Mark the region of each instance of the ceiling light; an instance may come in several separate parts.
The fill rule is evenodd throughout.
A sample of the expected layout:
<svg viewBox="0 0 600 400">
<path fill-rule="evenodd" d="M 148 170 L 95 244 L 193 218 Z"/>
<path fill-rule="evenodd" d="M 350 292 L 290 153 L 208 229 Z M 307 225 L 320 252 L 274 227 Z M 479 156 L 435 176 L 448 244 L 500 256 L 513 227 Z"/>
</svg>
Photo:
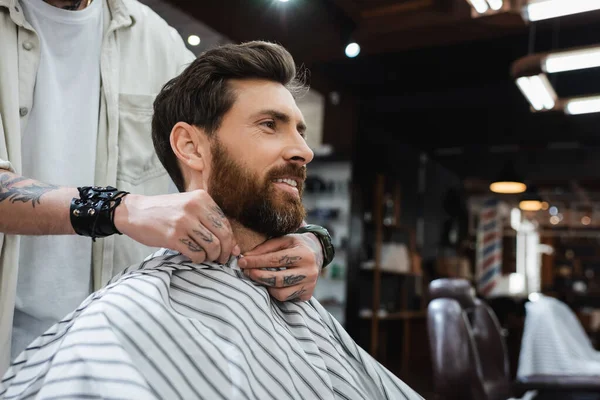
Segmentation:
<svg viewBox="0 0 600 400">
<path fill-rule="evenodd" d="M 482 14 L 488 11 L 489 7 L 485 0 L 467 0 L 478 13 Z"/>
<path fill-rule="evenodd" d="M 200 40 L 199 36 L 195 35 L 190 35 L 187 40 L 188 44 L 192 46 L 196 46 L 200 44 L 201 40 Z"/>
<path fill-rule="evenodd" d="M 471 5 L 472 9 L 471 13 L 472 17 L 478 17 L 483 15 L 487 15 L 494 14 L 502 10 L 507 11 L 510 7 L 510 2 L 506 2 L 503 0 L 466 0 Z M 504 6 L 508 4 L 508 8 Z"/>
<path fill-rule="evenodd" d="M 523 17 L 527 20 L 532 21 L 536 21 L 591 11 L 600 9 L 600 1 L 596 0 L 530 0 L 523 10 Z"/>
<path fill-rule="evenodd" d="M 278 0 L 281 2 L 288 2 L 288 0 Z"/>
<path fill-rule="evenodd" d="M 581 219 L 581 223 L 584 225 L 589 225 L 591 222 L 591 218 L 588 216 L 583 216 Z"/>
<path fill-rule="evenodd" d="M 536 188 L 529 184 L 526 191 L 522 195 L 519 204 L 519 208 L 524 211 L 538 211 L 542 209 L 543 205 L 542 199 L 538 193 Z"/>
<path fill-rule="evenodd" d="M 565 113 L 573 115 L 592 113 L 600 112 L 600 96 L 589 96 L 587 97 L 574 98 L 566 100 L 564 108 Z"/>
<path fill-rule="evenodd" d="M 489 5 L 492 10 L 497 11 L 501 9 L 503 5 L 503 0 L 487 0 L 487 1 Z"/>
<path fill-rule="evenodd" d="M 562 111 L 566 114 L 583 114 L 600 112 L 600 93 L 592 94 L 585 96 L 559 98 L 547 77 L 549 73 L 554 73 L 600 67 L 600 46 L 595 45 L 556 52 L 530 54 L 519 59 L 511 64 L 511 74 L 516 81 L 518 87 L 531 105 L 531 110 L 535 112 L 540 111 Z"/>
<path fill-rule="evenodd" d="M 553 73 L 598 67 L 600 66 L 600 47 L 595 46 L 576 50 L 558 52 L 549 54 L 542 61 L 542 69 L 548 73 Z"/>
<path fill-rule="evenodd" d="M 549 110 L 554 108 L 557 96 L 549 81 L 544 74 L 540 74 L 532 76 L 521 77 L 516 80 L 516 84 L 527 99 L 533 108 L 537 111 L 544 109 Z"/>
<path fill-rule="evenodd" d="M 538 200 L 521 200 L 519 203 L 519 208 L 524 211 L 537 211 L 541 210 L 542 206 L 542 202 Z"/>
<path fill-rule="evenodd" d="M 495 181 L 490 186 L 490 190 L 493 192 L 503 194 L 515 194 L 523 192 L 526 190 L 526 186 L 523 182 L 507 181 Z"/>
<path fill-rule="evenodd" d="M 351 42 L 353 43 L 350 43 L 346 46 L 345 53 L 347 57 L 352 58 L 356 57 L 360 52 L 360 46 L 355 42 Z"/>
<path fill-rule="evenodd" d="M 492 192 L 503 194 L 512 194 L 523 193 L 527 189 L 527 185 L 523 181 L 518 175 L 514 168 L 513 163 L 507 163 L 503 168 L 500 173 L 497 179 L 492 182 L 489 187 Z"/>
</svg>

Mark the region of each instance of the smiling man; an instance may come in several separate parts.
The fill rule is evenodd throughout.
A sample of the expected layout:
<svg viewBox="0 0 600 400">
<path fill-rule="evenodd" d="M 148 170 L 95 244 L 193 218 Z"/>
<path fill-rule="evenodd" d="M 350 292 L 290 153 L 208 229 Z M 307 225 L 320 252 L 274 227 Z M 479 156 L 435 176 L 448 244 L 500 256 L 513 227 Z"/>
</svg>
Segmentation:
<svg viewBox="0 0 600 400">
<path fill-rule="evenodd" d="M 115 277 L 106 287 L 92 294 L 82 305 L 39 338 L 15 359 L 0 385 L 0 399 L 116 397 L 130 399 L 314 399 L 379 400 L 422 399 L 419 395 L 360 348 L 315 298 L 302 302 L 302 288 L 291 296 L 300 300 L 281 302 L 270 296 L 266 287 L 249 279 L 237 266 L 244 258 L 233 257 L 225 264 L 205 262 L 197 265 L 175 251 L 164 249 Z M 293 96 L 304 90 L 291 55 L 281 46 L 264 42 L 253 42 L 237 45 L 225 45 L 202 54 L 183 73 L 166 84 L 154 103 L 153 138 L 157 154 L 175 183 L 184 191 L 202 190 L 210 194 L 228 219 L 243 254 L 272 238 L 293 232 L 303 219 L 302 191 L 307 165 L 314 157 L 304 138 L 305 122 Z M 262 282 L 294 284 L 299 278 L 289 270 L 255 272 Z"/>
</svg>

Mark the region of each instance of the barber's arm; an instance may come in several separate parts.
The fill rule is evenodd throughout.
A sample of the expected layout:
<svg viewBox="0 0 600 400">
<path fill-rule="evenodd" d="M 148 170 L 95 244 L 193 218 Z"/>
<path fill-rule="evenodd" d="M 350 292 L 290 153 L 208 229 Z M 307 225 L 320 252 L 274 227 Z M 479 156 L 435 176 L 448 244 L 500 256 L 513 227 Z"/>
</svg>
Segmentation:
<svg viewBox="0 0 600 400">
<path fill-rule="evenodd" d="M 77 196 L 77 188 L 60 187 L 20 176 L 5 169 L 0 169 L 0 231 L 9 234 L 34 235 L 75 234 L 71 225 L 69 215 L 69 205 L 73 197 Z"/>
<path fill-rule="evenodd" d="M 0 169 L 0 232 L 11 234 L 30 235 L 47 235 L 76 234 L 75 226 L 81 228 L 79 234 L 87 232 L 92 238 L 96 232 L 122 233 L 143 244 L 153 247 L 164 247 L 179 251 L 195 262 L 210 261 L 226 262 L 230 256 L 239 254 L 239 248 L 236 243 L 229 222 L 221 210 L 207 193 L 202 190 L 157 196 L 145 196 L 129 194 L 121 198 L 120 203 L 110 211 L 101 211 L 99 199 L 107 194 L 102 192 L 86 204 L 74 205 L 71 200 L 81 198 L 81 193 L 77 188 L 56 186 L 20 176 L 7 170 Z M 104 201 L 105 205 L 117 202 Z M 93 221 L 101 221 L 95 227 Z"/>
<path fill-rule="evenodd" d="M 304 301 L 310 299 L 316 286 L 320 272 L 325 266 L 331 262 L 335 254 L 329 234 L 325 228 L 304 223 L 296 233 L 269 240 L 243 255 L 238 264 L 251 279 L 268 287 L 269 293 L 278 300 L 282 301 L 297 300 Z M 279 271 L 267 270 L 263 268 L 280 268 L 285 266 L 285 269 Z"/>
</svg>

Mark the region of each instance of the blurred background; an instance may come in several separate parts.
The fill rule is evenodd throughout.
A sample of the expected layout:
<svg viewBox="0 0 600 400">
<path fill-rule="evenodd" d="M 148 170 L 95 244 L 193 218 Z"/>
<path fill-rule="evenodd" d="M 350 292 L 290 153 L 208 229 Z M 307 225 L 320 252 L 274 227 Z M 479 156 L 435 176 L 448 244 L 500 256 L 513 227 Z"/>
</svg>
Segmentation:
<svg viewBox="0 0 600 400">
<path fill-rule="evenodd" d="M 308 167 L 305 201 L 309 221 L 329 228 L 337 251 L 335 261 L 323 270 L 315 295 L 364 348 L 426 397 L 431 394 L 433 379 L 426 320 L 429 281 L 442 277 L 467 278 L 495 311 L 505 332 L 512 374 L 517 370 L 525 304 L 540 293 L 559 298 L 572 308 L 595 346 L 600 325 L 600 113 L 600 10 L 599 0 L 388 0 L 141 0 L 165 19 L 180 34 L 196 54 L 223 43 L 260 39 L 282 43 L 299 63 L 309 69 L 310 92 L 297 101 L 308 123 L 308 140 L 317 157 Z M 490 185 L 497 180 L 521 183 L 521 187 L 502 194 L 491 190 Z"/>
</svg>

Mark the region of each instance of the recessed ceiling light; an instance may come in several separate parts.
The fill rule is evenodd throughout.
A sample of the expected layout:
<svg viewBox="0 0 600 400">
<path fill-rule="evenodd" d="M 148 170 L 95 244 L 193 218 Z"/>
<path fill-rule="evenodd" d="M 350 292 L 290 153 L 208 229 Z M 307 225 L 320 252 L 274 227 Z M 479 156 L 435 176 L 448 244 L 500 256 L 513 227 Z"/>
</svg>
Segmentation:
<svg viewBox="0 0 600 400">
<path fill-rule="evenodd" d="M 187 40 L 188 42 L 191 46 L 195 46 L 199 45 L 201 41 L 198 35 L 190 35 Z"/>
<path fill-rule="evenodd" d="M 281 2 L 287 2 L 290 0 L 278 0 Z"/>
<path fill-rule="evenodd" d="M 352 42 L 346 46 L 345 52 L 346 56 L 352 58 L 357 56 L 360 52 L 360 47 L 356 42 Z"/>
</svg>

